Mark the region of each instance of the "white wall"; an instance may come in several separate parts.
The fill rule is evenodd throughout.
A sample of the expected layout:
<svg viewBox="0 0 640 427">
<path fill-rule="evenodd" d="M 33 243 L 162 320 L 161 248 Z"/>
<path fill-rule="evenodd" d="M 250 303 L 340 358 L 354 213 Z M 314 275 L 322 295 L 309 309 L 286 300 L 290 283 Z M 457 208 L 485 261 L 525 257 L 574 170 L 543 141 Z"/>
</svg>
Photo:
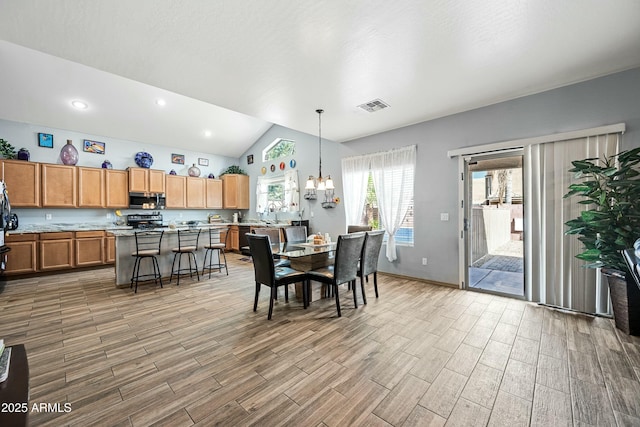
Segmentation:
<svg viewBox="0 0 640 427">
<path fill-rule="evenodd" d="M 640 147 L 640 68 L 522 98 L 374 135 L 341 144 L 340 158 L 414 144 L 418 145 L 415 199 L 415 247 L 398 247 L 398 261 L 389 264 L 383 256 L 378 267 L 382 271 L 454 284 L 458 284 L 458 216 L 459 212 L 457 159 L 449 159 L 446 152 L 451 149 L 557 133 L 623 122 L 627 123 L 627 131 L 623 137 L 623 149 Z M 440 215 L 443 211 L 450 214 L 449 222 L 440 222 Z M 421 266 L 422 257 L 428 257 L 428 266 Z M 382 111 L 374 114 L 386 114 Z"/>
</svg>

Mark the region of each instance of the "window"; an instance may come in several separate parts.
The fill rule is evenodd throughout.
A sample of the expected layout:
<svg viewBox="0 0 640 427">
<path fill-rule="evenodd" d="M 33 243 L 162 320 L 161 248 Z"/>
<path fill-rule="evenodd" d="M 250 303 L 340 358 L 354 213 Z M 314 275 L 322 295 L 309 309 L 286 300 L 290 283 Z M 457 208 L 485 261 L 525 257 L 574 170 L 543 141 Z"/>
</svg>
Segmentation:
<svg viewBox="0 0 640 427">
<path fill-rule="evenodd" d="M 267 211 L 274 212 L 281 211 L 284 206 L 284 197 L 285 193 L 284 184 L 284 180 L 279 183 L 269 184 L 267 187 Z"/>
<path fill-rule="evenodd" d="M 367 225 L 372 227 L 372 230 L 382 229 L 380 221 L 377 197 L 373 181 L 373 177 L 370 172 L 368 177 L 366 197 L 361 220 L 359 225 Z M 405 245 L 412 246 L 414 242 L 413 237 L 414 211 L 413 213 L 413 198 L 411 200 L 408 210 L 396 235 L 396 243 L 400 245 Z M 385 233 L 385 243 L 388 237 Z"/>
<path fill-rule="evenodd" d="M 283 138 L 277 138 L 263 150 L 263 161 L 268 161 L 277 159 L 282 157 L 286 157 L 295 154 L 295 142 L 291 140 L 281 139 Z"/>
</svg>

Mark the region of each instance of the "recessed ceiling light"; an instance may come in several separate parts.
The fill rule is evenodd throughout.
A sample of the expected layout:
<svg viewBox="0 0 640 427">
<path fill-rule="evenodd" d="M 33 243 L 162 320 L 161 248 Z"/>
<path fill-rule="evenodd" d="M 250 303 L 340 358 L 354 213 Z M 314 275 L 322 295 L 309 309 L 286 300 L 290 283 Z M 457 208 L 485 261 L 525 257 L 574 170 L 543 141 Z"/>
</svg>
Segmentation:
<svg viewBox="0 0 640 427">
<path fill-rule="evenodd" d="M 212 136 L 212 132 L 209 130 L 205 130 L 204 132 L 204 136 L 208 138 Z"/>
<path fill-rule="evenodd" d="M 166 101 L 163 99 L 159 98 L 155 101 L 158 106 L 164 106 L 166 105 Z"/>
<path fill-rule="evenodd" d="M 88 108 L 88 104 L 85 102 L 79 100 L 75 100 L 71 102 L 71 104 L 72 106 L 77 109 L 86 109 Z"/>
</svg>

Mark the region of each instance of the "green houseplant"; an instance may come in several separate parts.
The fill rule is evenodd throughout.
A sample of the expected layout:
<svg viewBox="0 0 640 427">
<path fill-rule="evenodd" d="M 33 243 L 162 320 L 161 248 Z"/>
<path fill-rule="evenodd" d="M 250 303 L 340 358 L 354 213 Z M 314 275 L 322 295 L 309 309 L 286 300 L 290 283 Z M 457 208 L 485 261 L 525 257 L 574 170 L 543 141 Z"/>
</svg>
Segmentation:
<svg viewBox="0 0 640 427">
<path fill-rule="evenodd" d="M 0 138 L 0 154 L 3 158 L 8 159 L 15 159 L 16 157 L 16 152 L 15 147 L 12 146 L 7 140 Z"/>
<path fill-rule="evenodd" d="M 578 203 L 586 205 L 590 209 L 581 212 L 580 216 L 565 223 L 568 227 L 566 234 L 579 235 L 578 239 L 584 244 L 584 251 L 576 256 L 587 262 L 586 267 L 601 268 L 609 283 L 616 325 L 619 329 L 631 334 L 640 334 L 640 291 L 635 284 L 620 251 L 633 247 L 635 241 L 640 235 L 640 147 L 601 159 L 591 158 L 572 162 L 574 167 L 570 170 L 578 178 L 586 178 L 581 183 L 571 184 L 565 198 L 577 195 L 585 198 Z"/>
<path fill-rule="evenodd" d="M 247 173 L 237 165 L 233 165 L 231 166 L 230 166 L 221 173 L 220 175 L 231 174 L 236 174 L 247 175 Z"/>
</svg>

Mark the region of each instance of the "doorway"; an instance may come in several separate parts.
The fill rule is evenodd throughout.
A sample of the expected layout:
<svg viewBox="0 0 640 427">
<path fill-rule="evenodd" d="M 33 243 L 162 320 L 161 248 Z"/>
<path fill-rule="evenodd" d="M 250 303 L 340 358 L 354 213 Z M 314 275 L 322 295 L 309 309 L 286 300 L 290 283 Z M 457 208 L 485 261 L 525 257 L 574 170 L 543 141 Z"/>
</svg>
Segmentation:
<svg viewBox="0 0 640 427">
<path fill-rule="evenodd" d="M 465 289 L 486 292 L 521 298 L 525 296 L 524 269 L 524 241 L 523 150 L 472 156 L 465 158 L 465 197 L 464 201 L 465 277 Z"/>
</svg>

